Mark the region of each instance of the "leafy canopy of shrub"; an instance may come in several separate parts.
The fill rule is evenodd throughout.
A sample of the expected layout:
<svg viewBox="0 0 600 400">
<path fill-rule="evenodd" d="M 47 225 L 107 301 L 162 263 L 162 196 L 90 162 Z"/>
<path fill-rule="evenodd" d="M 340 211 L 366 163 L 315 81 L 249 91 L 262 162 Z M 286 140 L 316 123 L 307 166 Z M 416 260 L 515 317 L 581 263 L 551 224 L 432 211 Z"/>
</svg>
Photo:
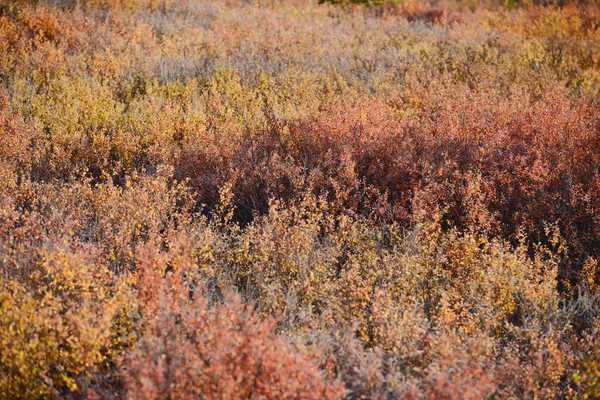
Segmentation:
<svg viewBox="0 0 600 400">
<path fill-rule="evenodd" d="M 180 399 L 387 398 L 475 399 L 490 398 L 596 398 L 599 390 L 600 274 L 600 10 L 590 2 L 545 6 L 532 2 L 515 3 L 462 1 L 434 2 L 360 2 L 374 7 L 348 7 L 304 1 L 54 0 L 0 2 L 0 398 Z"/>
</svg>

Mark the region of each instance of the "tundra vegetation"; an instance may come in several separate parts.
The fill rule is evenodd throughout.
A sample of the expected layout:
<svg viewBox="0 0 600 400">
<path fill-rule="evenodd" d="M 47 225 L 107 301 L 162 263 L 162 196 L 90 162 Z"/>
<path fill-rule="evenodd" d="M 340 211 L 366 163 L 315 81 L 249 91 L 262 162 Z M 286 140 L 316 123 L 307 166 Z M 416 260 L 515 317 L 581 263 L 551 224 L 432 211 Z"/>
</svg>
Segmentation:
<svg viewBox="0 0 600 400">
<path fill-rule="evenodd" d="M 0 0 L 0 398 L 5 399 L 490 399 L 600 399 L 600 9 L 597 3 L 488 0 L 410 1 L 198 0 Z"/>
</svg>

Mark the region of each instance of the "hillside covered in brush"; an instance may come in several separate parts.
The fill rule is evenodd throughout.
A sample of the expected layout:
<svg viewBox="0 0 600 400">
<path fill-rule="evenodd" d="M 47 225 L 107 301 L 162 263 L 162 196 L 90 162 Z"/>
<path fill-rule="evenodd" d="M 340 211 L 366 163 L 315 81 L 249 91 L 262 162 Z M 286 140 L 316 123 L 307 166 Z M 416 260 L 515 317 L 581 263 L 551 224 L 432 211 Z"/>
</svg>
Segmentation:
<svg viewBox="0 0 600 400">
<path fill-rule="evenodd" d="M 0 0 L 0 399 L 596 399 L 600 397 L 600 9 L 594 1 L 562 2 L 524 0 L 356 1 L 251 0 Z"/>
</svg>

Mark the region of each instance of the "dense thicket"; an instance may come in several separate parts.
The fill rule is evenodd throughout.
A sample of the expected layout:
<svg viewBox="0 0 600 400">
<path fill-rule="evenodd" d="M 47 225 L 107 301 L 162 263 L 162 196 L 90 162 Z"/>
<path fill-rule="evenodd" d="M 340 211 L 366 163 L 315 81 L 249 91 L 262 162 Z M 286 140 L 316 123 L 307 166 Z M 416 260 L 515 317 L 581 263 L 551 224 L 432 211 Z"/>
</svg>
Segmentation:
<svg viewBox="0 0 600 400">
<path fill-rule="evenodd" d="M 0 398 L 186 398 L 420 398 L 445 399 L 518 398 L 600 398 L 600 18 L 600 9 L 591 2 L 544 6 L 526 2 L 382 2 L 368 7 L 299 1 L 69 0 L 0 1 Z"/>
</svg>

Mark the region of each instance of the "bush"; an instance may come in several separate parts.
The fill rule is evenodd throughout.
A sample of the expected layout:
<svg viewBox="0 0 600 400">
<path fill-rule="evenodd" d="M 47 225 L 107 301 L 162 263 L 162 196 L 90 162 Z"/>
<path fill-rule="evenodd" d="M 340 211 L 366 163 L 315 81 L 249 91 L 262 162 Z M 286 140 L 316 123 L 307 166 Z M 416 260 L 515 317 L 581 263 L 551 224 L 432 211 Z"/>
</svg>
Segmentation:
<svg viewBox="0 0 600 400">
<path fill-rule="evenodd" d="M 593 398 L 597 396 L 600 232 L 600 13 L 594 3 L 544 7 L 525 1 L 506 11 L 503 2 L 391 2 L 343 2 L 342 6 L 295 1 L 0 0 L 0 397 L 7 398 L 368 398 Z"/>
</svg>

